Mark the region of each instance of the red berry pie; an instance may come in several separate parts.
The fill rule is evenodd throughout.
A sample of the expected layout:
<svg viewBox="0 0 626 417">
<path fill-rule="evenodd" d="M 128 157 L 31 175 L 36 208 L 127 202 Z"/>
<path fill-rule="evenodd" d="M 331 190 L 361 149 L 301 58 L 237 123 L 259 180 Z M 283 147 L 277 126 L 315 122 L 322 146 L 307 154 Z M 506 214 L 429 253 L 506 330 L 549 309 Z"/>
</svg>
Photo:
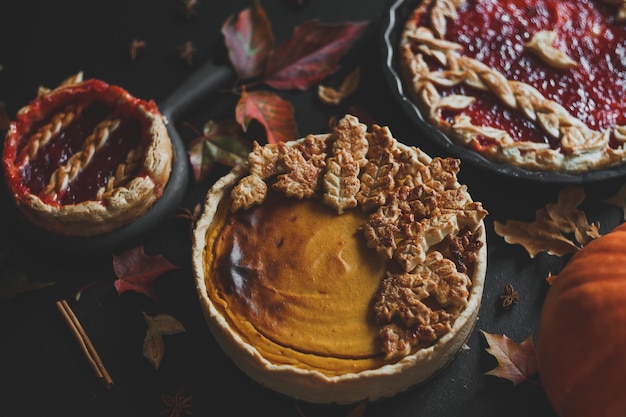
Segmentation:
<svg viewBox="0 0 626 417">
<path fill-rule="evenodd" d="M 532 171 L 558 172 L 575 174 L 622 165 L 626 160 L 626 29 L 626 2 L 617 0 L 592 1 L 530 0 L 423 0 L 413 11 L 404 25 L 399 47 L 399 67 L 407 89 L 426 120 L 444 133 L 457 144 L 471 149 L 492 161 L 508 164 Z"/>
<path fill-rule="evenodd" d="M 170 176 L 173 152 L 164 119 L 154 102 L 137 99 L 121 88 L 93 79 L 83 81 L 81 73 L 52 90 L 41 90 L 37 98 L 18 112 L 7 133 L 4 146 L 3 161 L 8 186 L 20 211 L 33 223 L 47 231 L 66 236 L 92 236 L 112 231 L 132 222 L 150 209 L 161 196 Z"/>
</svg>

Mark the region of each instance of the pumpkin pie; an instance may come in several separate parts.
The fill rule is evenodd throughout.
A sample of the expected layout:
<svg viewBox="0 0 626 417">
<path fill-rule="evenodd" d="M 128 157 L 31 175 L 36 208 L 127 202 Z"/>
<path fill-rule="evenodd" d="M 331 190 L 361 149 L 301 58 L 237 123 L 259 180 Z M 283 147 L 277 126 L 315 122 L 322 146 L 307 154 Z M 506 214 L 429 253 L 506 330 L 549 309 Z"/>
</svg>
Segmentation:
<svg viewBox="0 0 626 417">
<path fill-rule="evenodd" d="M 216 182 L 206 196 L 202 213 L 193 232 L 193 268 L 202 308 L 215 339 L 241 370 L 266 387 L 300 400 L 317 403 L 351 403 L 391 396 L 425 381 L 450 362 L 471 333 L 480 305 L 486 269 L 486 246 L 483 220 L 487 213 L 481 203 L 473 201 L 465 186 L 458 182 L 459 161 L 452 158 L 432 158 L 419 149 L 397 142 L 388 128 L 373 125 L 370 132 L 355 116 L 345 115 L 329 134 L 309 135 L 296 141 L 254 146 L 246 164 L 240 165 Z"/>
<path fill-rule="evenodd" d="M 626 104 L 623 98 L 626 94 L 626 74 L 624 42 L 626 38 L 626 2 L 619 0 L 580 0 L 574 1 L 544 0 L 425 0 L 418 2 L 408 17 L 400 37 L 398 66 L 407 92 L 427 122 L 442 132 L 458 145 L 472 150 L 493 162 L 507 164 L 531 171 L 555 172 L 576 174 L 623 165 L 626 161 Z"/>
<path fill-rule="evenodd" d="M 96 79 L 83 80 L 81 72 L 52 90 L 42 89 L 34 100 L 18 112 L 16 120 L 11 123 L 5 139 L 2 160 L 8 185 L 18 208 L 28 220 L 46 231 L 65 236 L 92 236 L 112 231 L 132 222 L 148 211 L 161 196 L 170 176 L 173 156 L 172 145 L 166 129 L 165 121 L 154 102 L 135 98 L 125 90 Z"/>
</svg>

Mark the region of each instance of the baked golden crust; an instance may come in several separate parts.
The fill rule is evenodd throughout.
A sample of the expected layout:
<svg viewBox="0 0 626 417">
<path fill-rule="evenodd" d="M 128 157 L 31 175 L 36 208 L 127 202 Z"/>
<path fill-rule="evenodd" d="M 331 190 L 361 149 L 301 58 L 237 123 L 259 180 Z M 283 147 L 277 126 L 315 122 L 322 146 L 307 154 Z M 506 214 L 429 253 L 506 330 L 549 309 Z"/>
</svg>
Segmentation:
<svg viewBox="0 0 626 417">
<path fill-rule="evenodd" d="M 115 230 L 131 222 L 149 210 L 160 197 L 171 173 L 173 150 L 164 119 L 154 103 L 137 99 L 121 88 L 108 85 L 98 80 L 83 80 L 80 74 L 53 90 L 42 89 L 38 97 L 19 111 L 16 121 L 12 123 L 7 134 L 4 148 L 3 161 L 7 179 L 18 207 L 30 221 L 48 231 L 66 236 L 91 236 Z M 62 134 L 74 150 L 66 154 L 55 150 Z M 90 115 L 98 105 L 110 109 L 107 115 L 97 116 Z M 93 130 L 78 132 L 81 124 L 94 123 Z M 110 164 L 98 159 L 98 154 L 109 153 Z M 54 151 L 63 160 L 54 160 L 55 156 L 44 156 Z M 74 129 L 74 136 L 68 137 L 68 129 Z M 42 177 L 38 182 L 31 180 L 36 176 Z M 78 186 L 79 181 L 92 183 Z M 95 180 L 83 180 L 88 175 Z M 82 192 L 80 197 L 68 198 Z M 42 165 L 52 165 L 54 170 Z M 88 192 L 79 190 L 94 188 Z"/>
<path fill-rule="evenodd" d="M 354 116 L 347 115 L 329 135 L 310 135 L 296 142 L 255 147 L 248 164 L 236 167 L 211 188 L 193 235 L 193 266 L 200 299 L 210 328 L 219 343 L 241 369 L 262 384 L 296 398 L 318 403 L 347 403 L 390 396 L 425 380 L 450 361 L 470 334 L 480 305 L 486 266 L 486 248 L 483 221 L 486 212 L 456 179 L 458 160 L 430 158 L 420 150 L 397 143 L 387 128 L 373 126 L 369 134 Z M 313 196 L 295 195 L 275 184 L 294 168 L 283 163 L 284 147 L 293 148 L 304 162 L 316 160 L 316 174 L 302 179 L 305 184 L 315 184 Z M 324 165 L 313 156 L 311 149 L 326 157 Z M 270 170 L 254 166 L 263 159 Z M 267 188 L 255 186 L 263 175 Z M 338 313 L 344 317 L 340 326 L 337 322 Z"/>
<path fill-rule="evenodd" d="M 399 70 L 408 94 L 417 105 L 427 121 L 459 145 L 474 150 L 493 162 L 504 163 L 533 171 L 550 171 L 576 174 L 621 165 L 626 161 L 626 145 L 623 134 L 625 126 L 619 123 L 600 129 L 590 128 L 573 113 L 540 89 L 527 83 L 509 79 L 502 73 L 477 59 L 465 55 L 463 45 L 447 39 L 448 21 L 458 19 L 457 11 L 467 0 L 426 0 L 420 3 L 404 25 L 398 49 Z M 474 91 L 485 92 L 492 95 L 495 101 L 521 114 L 527 124 L 537 124 L 550 143 L 519 138 L 511 130 L 474 122 L 464 111 L 476 102 L 475 96 L 460 93 L 442 94 L 439 88 L 447 88 L 463 86 Z M 548 67 L 563 71 L 579 66 L 577 62 L 554 46 L 558 33 L 547 28 L 532 34 L 531 39 L 520 46 L 537 57 Z M 616 21 L 623 21 L 625 6 L 621 0 L 603 0 L 604 4 L 617 4 Z M 442 115 L 449 109 L 457 114 L 452 118 Z M 427 62 L 438 62 L 435 69 Z M 557 85 L 560 80 L 550 80 Z M 514 39 L 522 39 L 521 34 Z"/>
</svg>

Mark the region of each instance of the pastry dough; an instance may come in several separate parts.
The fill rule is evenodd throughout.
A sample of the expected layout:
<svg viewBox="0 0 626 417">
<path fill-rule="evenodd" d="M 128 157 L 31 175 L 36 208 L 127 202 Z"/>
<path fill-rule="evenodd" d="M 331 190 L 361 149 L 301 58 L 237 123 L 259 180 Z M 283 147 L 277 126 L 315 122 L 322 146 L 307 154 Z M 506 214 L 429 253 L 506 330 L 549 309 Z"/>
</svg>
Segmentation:
<svg viewBox="0 0 626 417">
<path fill-rule="evenodd" d="M 555 0 L 484 0 L 426 0 L 420 2 L 408 17 L 401 33 L 398 49 L 398 66 L 407 93 L 430 124 L 444 133 L 457 145 L 471 149 L 492 162 L 506 164 L 529 170 L 575 174 L 623 165 L 626 160 L 626 144 L 623 133 L 626 123 L 626 108 L 622 104 L 624 71 L 622 66 L 612 64 L 621 61 L 621 45 L 626 37 L 624 18 L 625 3 L 620 0 L 581 0 L 570 2 Z"/>
<path fill-rule="evenodd" d="M 354 116 L 346 115 L 329 135 L 311 135 L 293 142 L 255 146 L 247 164 L 237 166 L 210 189 L 193 234 L 193 267 L 200 300 L 210 329 L 222 348 L 244 372 L 267 387 L 301 400 L 319 403 L 348 403 L 387 397 L 423 382 L 452 360 L 471 332 L 479 309 L 486 270 L 486 246 L 483 219 L 487 213 L 457 180 L 459 160 L 431 158 L 419 149 L 398 143 L 387 128 L 374 125 L 370 133 Z"/>
<path fill-rule="evenodd" d="M 67 80 L 55 90 L 42 90 L 37 98 L 19 111 L 16 120 L 11 123 L 4 145 L 3 162 L 7 181 L 17 205 L 26 218 L 47 231 L 66 236 L 92 236 L 112 231 L 130 223 L 148 211 L 161 196 L 170 176 L 173 156 L 172 145 L 166 129 L 165 121 L 154 102 L 137 99 L 121 88 L 93 79 L 83 81 L 81 74 Z"/>
</svg>

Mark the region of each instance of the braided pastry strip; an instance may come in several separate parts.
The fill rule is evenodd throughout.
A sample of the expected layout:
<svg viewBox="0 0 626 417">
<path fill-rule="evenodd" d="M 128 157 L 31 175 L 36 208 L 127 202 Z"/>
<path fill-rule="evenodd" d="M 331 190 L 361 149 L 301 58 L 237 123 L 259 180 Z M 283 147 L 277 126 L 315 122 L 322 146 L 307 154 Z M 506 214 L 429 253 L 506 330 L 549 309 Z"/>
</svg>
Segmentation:
<svg viewBox="0 0 626 417">
<path fill-rule="evenodd" d="M 76 178 L 79 174 L 91 161 L 94 155 L 107 141 L 112 131 L 118 128 L 120 124 L 120 119 L 114 119 L 112 120 L 105 120 L 98 124 L 91 135 L 84 141 L 81 151 L 77 152 L 69 158 L 66 164 L 59 167 L 52 174 L 49 182 L 44 189 L 42 194 L 51 197 L 55 194 L 59 194 L 66 190 L 70 182 Z"/>
<path fill-rule="evenodd" d="M 116 188 L 120 187 L 132 178 L 132 174 L 140 167 L 143 156 L 143 147 L 140 145 L 129 151 L 126 156 L 125 161 L 119 164 L 116 168 L 115 172 L 107 181 L 106 185 L 100 188 L 96 195 L 96 199 L 103 200 L 110 198 Z"/>
<path fill-rule="evenodd" d="M 37 132 L 31 136 L 25 146 L 21 151 L 19 157 L 19 166 L 27 165 L 29 161 L 36 156 L 40 148 L 49 143 L 51 139 L 62 131 L 73 121 L 76 116 L 76 110 L 68 110 L 66 113 L 61 112 L 54 115 L 50 122 L 39 128 Z"/>
</svg>

